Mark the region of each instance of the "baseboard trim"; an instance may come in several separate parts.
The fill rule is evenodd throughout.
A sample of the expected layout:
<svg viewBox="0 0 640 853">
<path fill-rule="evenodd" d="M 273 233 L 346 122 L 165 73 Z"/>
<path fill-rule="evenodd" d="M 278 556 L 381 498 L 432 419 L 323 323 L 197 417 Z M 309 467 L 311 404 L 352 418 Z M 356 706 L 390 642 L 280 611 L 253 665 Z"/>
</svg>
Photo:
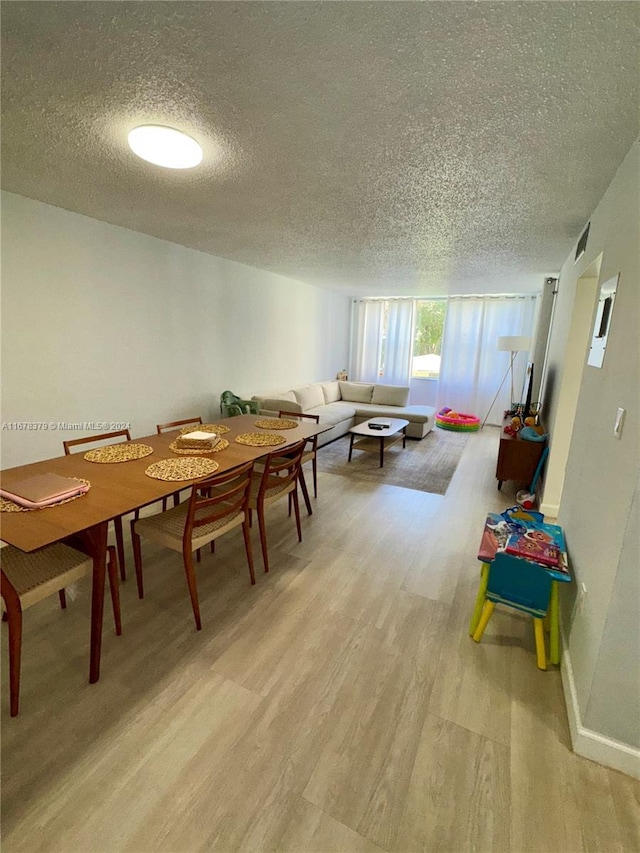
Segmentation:
<svg viewBox="0 0 640 853">
<path fill-rule="evenodd" d="M 540 511 L 544 513 L 545 516 L 549 516 L 556 519 L 558 518 L 559 508 L 559 504 L 554 504 L 546 503 L 543 501 L 540 506 Z"/>
<path fill-rule="evenodd" d="M 575 753 L 590 760 L 640 780 L 640 750 L 621 742 L 584 727 L 582 723 L 570 655 L 564 643 L 561 666 L 561 676 L 567 710 L 572 746 Z"/>
</svg>

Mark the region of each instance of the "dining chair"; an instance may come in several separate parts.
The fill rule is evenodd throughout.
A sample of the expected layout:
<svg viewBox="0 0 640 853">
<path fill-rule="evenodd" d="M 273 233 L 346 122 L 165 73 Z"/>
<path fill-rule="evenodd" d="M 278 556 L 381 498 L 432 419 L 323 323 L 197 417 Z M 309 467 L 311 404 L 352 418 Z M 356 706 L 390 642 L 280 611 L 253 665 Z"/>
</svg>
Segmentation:
<svg viewBox="0 0 640 853">
<path fill-rule="evenodd" d="M 289 494 L 294 507 L 299 543 L 302 537 L 297 489 L 301 460 L 306 442 L 303 440 L 287 448 L 271 452 L 263 459 L 264 467 L 263 472 L 253 472 L 248 504 L 250 521 L 252 510 L 257 512 L 264 567 L 265 572 L 269 572 L 265 519 L 265 508 Z"/>
<path fill-rule="evenodd" d="M 71 455 L 71 448 L 84 444 L 107 440 L 113 438 L 124 437 L 125 441 L 131 441 L 130 431 L 127 429 L 115 431 L 71 440 L 63 441 L 65 455 Z M 126 580 L 125 556 L 122 521 L 122 516 L 117 516 L 112 519 L 114 526 L 121 580 Z"/>
<path fill-rule="evenodd" d="M 201 416 L 196 416 L 198 417 L 189 418 L 163 424 L 156 424 L 157 434 L 161 434 L 165 432 L 172 431 L 179 427 L 190 425 L 196 426 L 203 423 Z M 178 490 L 172 494 L 174 507 L 180 502 L 180 490 Z M 166 511 L 168 502 L 168 497 L 164 497 L 162 500 L 162 507 L 163 511 Z"/>
<path fill-rule="evenodd" d="M 6 614 L 8 625 L 10 712 L 12 718 L 18 714 L 19 702 L 22 636 L 22 617 L 23 611 L 58 591 L 62 609 L 66 609 L 65 588 L 93 572 L 93 560 L 85 554 L 62 543 L 56 543 L 32 552 L 24 552 L 12 546 L 0 548 L 0 578 L 2 601 L 2 609 Z M 112 545 L 107 548 L 107 565 L 116 634 L 122 635 L 118 580 L 116 550 Z"/>
<path fill-rule="evenodd" d="M 300 467 L 300 484 L 308 514 L 312 515 L 312 510 L 307 487 L 304 475 L 303 465 L 310 461 L 312 462 L 312 468 L 314 492 L 314 497 L 317 498 L 317 448 L 318 436 L 316 435 L 306 439 Z M 292 420 L 305 419 L 318 423 L 320 418 L 317 415 L 279 410 L 279 418 L 287 418 Z"/>
<path fill-rule="evenodd" d="M 131 532 L 139 598 L 144 598 L 141 544 L 141 537 L 157 542 L 182 554 L 187 583 L 197 630 L 201 630 L 201 619 L 196 579 L 192 553 L 241 525 L 251 582 L 255 585 L 255 578 L 250 536 L 248 502 L 253 465 L 252 461 L 220 474 L 215 474 L 192 485 L 190 499 L 162 513 L 131 521 Z"/>
</svg>

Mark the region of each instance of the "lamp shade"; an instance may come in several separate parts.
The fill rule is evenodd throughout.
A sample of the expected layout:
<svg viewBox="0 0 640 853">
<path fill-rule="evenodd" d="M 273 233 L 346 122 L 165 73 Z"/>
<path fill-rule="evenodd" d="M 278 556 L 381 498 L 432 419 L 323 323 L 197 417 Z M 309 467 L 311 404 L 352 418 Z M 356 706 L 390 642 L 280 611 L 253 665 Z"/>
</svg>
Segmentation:
<svg viewBox="0 0 640 853">
<path fill-rule="evenodd" d="M 531 346 L 531 338 L 524 336 L 500 336 L 497 340 L 497 350 L 513 352 L 528 351 Z"/>
</svg>

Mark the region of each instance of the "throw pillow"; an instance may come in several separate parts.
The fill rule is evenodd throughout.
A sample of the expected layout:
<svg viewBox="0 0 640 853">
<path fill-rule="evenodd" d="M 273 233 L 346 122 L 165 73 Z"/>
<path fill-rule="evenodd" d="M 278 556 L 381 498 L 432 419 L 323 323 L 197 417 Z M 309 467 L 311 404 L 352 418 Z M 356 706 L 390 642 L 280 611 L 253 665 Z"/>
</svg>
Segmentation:
<svg viewBox="0 0 640 853">
<path fill-rule="evenodd" d="M 371 403 L 374 384 L 357 383 L 340 381 L 339 383 L 342 400 L 352 402 Z"/>
<path fill-rule="evenodd" d="M 338 381 L 328 381 L 320 383 L 323 391 L 325 403 L 329 404 L 330 403 L 339 401 L 341 398 L 340 387 Z"/>
<path fill-rule="evenodd" d="M 325 404 L 324 394 L 322 388 L 318 383 L 313 385 L 307 385 L 292 389 L 297 401 L 305 412 Z"/>
<path fill-rule="evenodd" d="M 372 404 L 395 406 L 403 407 L 407 405 L 409 396 L 409 388 L 405 386 L 397 386 L 380 384 L 374 386 L 372 400 Z"/>
</svg>

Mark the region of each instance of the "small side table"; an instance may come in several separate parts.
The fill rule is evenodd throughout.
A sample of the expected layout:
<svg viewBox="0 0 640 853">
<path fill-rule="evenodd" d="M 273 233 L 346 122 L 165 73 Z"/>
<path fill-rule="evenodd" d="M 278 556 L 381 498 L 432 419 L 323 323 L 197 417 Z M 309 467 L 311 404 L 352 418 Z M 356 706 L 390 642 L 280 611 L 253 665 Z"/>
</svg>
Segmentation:
<svg viewBox="0 0 640 853">
<path fill-rule="evenodd" d="M 558 583 L 572 581 L 568 568 L 568 561 L 564 534 L 561 527 L 539 522 L 530 522 L 520 519 L 509 521 L 499 514 L 489 513 L 486 519 L 477 558 L 481 563 L 481 577 L 469 628 L 469 634 L 473 636 L 479 623 L 486 596 L 490 565 L 498 550 L 503 550 L 509 537 L 512 533 L 527 527 L 542 529 L 549 533 L 561 550 L 561 568 L 544 567 L 552 579 L 549 603 L 550 660 L 552 664 L 560 664 L 559 597 Z"/>
</svg>

